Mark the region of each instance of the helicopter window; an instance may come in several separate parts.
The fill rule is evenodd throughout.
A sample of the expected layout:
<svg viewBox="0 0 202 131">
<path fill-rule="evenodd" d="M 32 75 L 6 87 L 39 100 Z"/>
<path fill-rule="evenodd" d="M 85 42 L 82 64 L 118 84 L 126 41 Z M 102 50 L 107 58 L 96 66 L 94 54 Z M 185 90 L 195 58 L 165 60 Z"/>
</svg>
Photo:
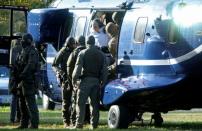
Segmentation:
<svg viewBox="0 0 202 131">
<path fill-rule="evenodd" d="M 23 11 L 14 11 L 13 14 L 13 34 L 20 32 L 24 32 L 22 33 L 26 32 L 26 21 L 25 12 Z"/>
<path fill-rule="evenodd" d="M 142 17 L 138 18 L 136 25 L 134 36 L 134 42 L 139 44 L 144 43 L 144 41 L 145 33 L 148 21 L 148 18 L 146 17 Z"/>
<path fill-rule="evenodd" d="M 0 32 L 0 36 L 10 36 L 10 17 L 11 13 L 10 10 L 4 9 L 0 9 L 0 28 L 1 26 Z"/>
<path fill-rule="evenodd" d="M 77 37 L 81 35 L 84 35 L 85 26 L 87 18 L 85 17 L 79 17 L 77 20 L 76 24 L 75 28 L 76 26 L 74 33 L 75 31 L 74 36 L 75 37 Z"/>
</svg>

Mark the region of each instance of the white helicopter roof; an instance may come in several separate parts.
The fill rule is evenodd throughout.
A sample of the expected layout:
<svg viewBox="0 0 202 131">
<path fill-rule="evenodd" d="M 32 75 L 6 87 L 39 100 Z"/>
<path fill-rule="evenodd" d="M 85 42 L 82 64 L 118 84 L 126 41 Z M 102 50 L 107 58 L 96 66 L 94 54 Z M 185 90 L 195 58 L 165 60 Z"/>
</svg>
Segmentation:
<svg viewBox="0 0 202 131">
<path fill-rule="evenodd" d="M 51 7 L 62 8 L 116 8 L 120 5 L 125 2 L 129 2 L 140 3 L 148 2 L 151 0 L 57 0 L 50 5 Z"/>
</svg>

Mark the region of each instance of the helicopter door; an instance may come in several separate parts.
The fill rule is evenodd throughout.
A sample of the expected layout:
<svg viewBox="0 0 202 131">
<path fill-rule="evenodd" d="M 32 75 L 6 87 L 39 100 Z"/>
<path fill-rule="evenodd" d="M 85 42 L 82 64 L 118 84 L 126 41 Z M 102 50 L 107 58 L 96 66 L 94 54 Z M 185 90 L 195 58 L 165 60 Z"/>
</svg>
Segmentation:
<svg viewBox="0 0 202 131">
<path fill-rule="evenodd" d="M 34 39 L 36 43 L 37 44 L 45 42 L 49 42 L 52 43 L 55 48 L 55 49 L 59 50 L 62 46 L 65 41 L 67 36 L 69 36 L 70 31 L 71 29 L 73 18 L 73 14 L 68 12 L 70 11 L 67 9 L 47 8 L 49 9 L 34 9 L 29 12 L 28 17 L 28 32 L 32 34 Z"/>
</svg>

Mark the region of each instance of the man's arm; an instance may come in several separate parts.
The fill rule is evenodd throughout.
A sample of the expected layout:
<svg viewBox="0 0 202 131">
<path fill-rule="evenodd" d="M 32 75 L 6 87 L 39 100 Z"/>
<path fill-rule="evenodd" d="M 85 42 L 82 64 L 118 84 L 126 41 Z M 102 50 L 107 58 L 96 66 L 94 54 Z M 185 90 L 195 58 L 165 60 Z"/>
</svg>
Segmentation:
<svg viewBox="0 0 202 131">
<path fill-rule="evenodd" d="M 72 77 L 73 69 L 75 65 L 73 64 L 75 64 L 74 61 L 75 57 L 74 59 L 74 52 L 72 52 L 69 57 L 67 63 L 67 74 L 71 79 Z"/>
<path fill-rule="evenodd" d="M 102 86 L 106 84 L 108 76 L 108 71 L 107 67 L 106 58 L 104 55 L 103 53 L 103 55 L 104 61 L 103 66 L 100 72 L 100 78 L 101 84 Z"/>
<path fill-rule="evenodd" d="M 78 56 L 75 66 L 72 76 L 72 84 L 75 85 L 76 85 L 77 81 L 77 79 L 78 81 L 80 76 L 81 76 L 83 65 L 83 61 L 84 53 L 81 51 Z"/>
<path fill-rule="evenodd" d="M 60 50 L 54 59 L 52 66 L 54 71 L 60 73 L 61 71 L 60 63 L 61 63 L 63 55 L 63 50 L 64 49 Z"/>
</svg>

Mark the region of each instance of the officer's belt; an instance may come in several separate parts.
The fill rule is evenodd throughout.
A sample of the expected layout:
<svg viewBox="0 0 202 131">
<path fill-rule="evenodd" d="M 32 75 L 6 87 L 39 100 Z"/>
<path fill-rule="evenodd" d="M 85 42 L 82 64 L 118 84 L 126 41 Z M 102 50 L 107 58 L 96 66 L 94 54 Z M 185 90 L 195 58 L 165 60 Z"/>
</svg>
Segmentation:
<svg viewBox="0 0 202 131">
<path fill-rule="evenodd" d="M 95 75 L 83 75 L 79 78 L 82 79 L 83 79 L 87 77 L 95 78 L 99 79 L 99 76 Z"/>
</svg>

